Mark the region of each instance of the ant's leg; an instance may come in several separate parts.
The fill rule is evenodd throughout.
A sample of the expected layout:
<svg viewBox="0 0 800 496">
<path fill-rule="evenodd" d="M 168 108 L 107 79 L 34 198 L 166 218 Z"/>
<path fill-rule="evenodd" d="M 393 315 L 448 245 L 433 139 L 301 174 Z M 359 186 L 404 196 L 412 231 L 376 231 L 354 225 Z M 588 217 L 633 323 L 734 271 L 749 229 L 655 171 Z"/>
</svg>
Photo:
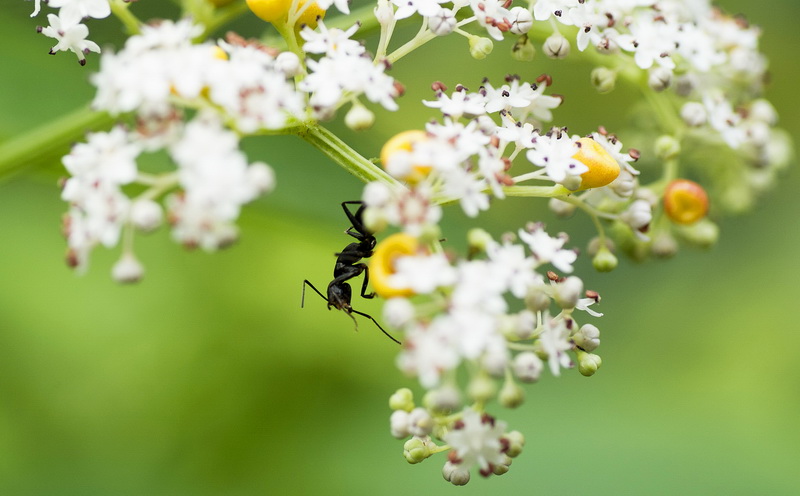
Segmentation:
<svg viewBox="0 0 800 496">
<path fill-rule="evenodd" d="M 363 316 L 372 320 L 379 329 L 388 337 L 393 341 L 398 344 L 403 344 L 392 336 L 385 330 L 379 324 L 372 316 L 362 312 L 352 309 L 351 308 L 351 312 Z"/>
<path fill-rule="evenodd" d="M 301 308 L 303 308 L 304 304 L 305 291 L 306 285 L 310 286 L 316 293 L 326 301 L 328 301 L 328 300 L 310 281 L 306 280 L 304 280 L 302 295 L 301 302 Z"/>
<path fill-rule="evenodd" d="M 344 201 L 341 205 L 348 219 L 351 223 L 351 227 L 346 230 L 345 232 L 359 240 L 363 240 L 367 232 L 365 226 L 363 225 L 362 214 L 365 207 L 362 201 Z M 354 214 L 349 210 L 346 205 L 359 205 L 358 209 Z M 352 232 L 353 229 L 358 232 Z"/>
<path fill-rule="evenodd" d="M 364 279 L 361 290 L 361 298 L 371 299 L 375 297 L 375 293 L 374 292 L 367 294 L 366 292 L 368 284 L 369 278 L 369 270 L 367 264 L 360 263 L 356 265 L 363 268 Z"/>
</svg>

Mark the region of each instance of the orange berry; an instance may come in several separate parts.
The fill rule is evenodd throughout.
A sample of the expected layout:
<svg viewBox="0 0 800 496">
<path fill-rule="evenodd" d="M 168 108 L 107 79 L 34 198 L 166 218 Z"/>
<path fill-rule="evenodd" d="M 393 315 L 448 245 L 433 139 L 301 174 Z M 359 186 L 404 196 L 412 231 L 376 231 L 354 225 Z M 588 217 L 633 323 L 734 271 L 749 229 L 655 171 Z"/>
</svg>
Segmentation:
<svg viewBox="0 0 800 496">
<path fill-rule="evenodd" d="M 709 200 L 706 192 L 700 185 L 692 181 L 684 179 L 678 179 L 671 182 L 664 191 L 663 202 L 665 213 L 674 223 L 687 225 L 695 223 L 707 215 L 709 206 Z"/>
<path fill-rule="evenodd" d="M 426 132 L 421 130 L 408 130 L 397 134 L 388 140 L 384 145 L 380 154 L 381 165 L 386 169 L 389 162 L 392 156 L 399 152 L 411 152 L 416 144 L 428 139 Z M 428 175 L 432 168 L 430 165 L 420 165 L 414 164 L 408 176 L 398 178 L 413 184 L 419 182 Z"/>
<path fill-rule="evenodd" d="M 387 237 L 377 245 L 369 262 L 369 278 L 375 293 L 384 298 L 388 298 L 401 296 L 406 297 L 414 294 L 412 290 L 407 288 L 398 289 L 388 284 L 388 277 L 395 273 L 394 264 L 396 258 L 405 255 L 413 255 L 417 253 L 419 244 L 416 238 L 404 233 L 396 233 Z"/>
</svg>

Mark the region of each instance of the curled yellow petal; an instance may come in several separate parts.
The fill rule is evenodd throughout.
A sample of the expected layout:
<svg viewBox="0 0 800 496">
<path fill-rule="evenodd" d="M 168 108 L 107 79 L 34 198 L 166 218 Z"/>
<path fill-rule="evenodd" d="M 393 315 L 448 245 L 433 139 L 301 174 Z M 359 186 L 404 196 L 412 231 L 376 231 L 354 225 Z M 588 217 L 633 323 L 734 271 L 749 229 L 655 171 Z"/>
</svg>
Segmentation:
<svg viewBox="0 0 800 496">
<path fill-rule="evenodd" d="M 620 167 L 618 163 L 608 152 L 608 151 L 593 139 L 588 137 L 578 138 L 579 150 L 573 157 L 587 166 L 589 170 L 581 174 L 582 181 L 578 190 L 582 190 L 601 187 L 609 184 L 615 180 L 620 174 Z"/>
<path fill-rule="evenodd" d="M 399 152 L 411 152 L 417 143 L 427 140 L 428 136 L 425 131 L 419 130 L 408 130 L 397 134 L 388 140 L 384 145 L 380 154 L 381 165 L 386 169 L 391 158 Z M 424 179 L 430 172 L 432 168 L 431 165 L 413 164 L 407 177 L 399 177 L 399 179 L 415 184 Z"/>
<path fill-rule="evenodd" d="M 247 0 L 246 2 L 251 11 L 261 19 L 271 23 L 282 20 L 285 22 L 292 4 L 292 0 Z M 321 9 L 315 1 L 306 8 L 297 20 L 297 25 L 307 25 L 314 29 L 317 25 L 317 19 L 325 16 L 325 10 Z M 301 0 L 298 3 L 298 8 L 302 8 L 305 2 Z"/>
<path fill-rule="evenodd" d="M 692 181 L 685 179 L 678 179 L 671 182 L 665 190 L 663 201 L 664 209 L 666 214 L 674 223 L 687 225 L 695 223 L 706 216 L 709 208 L 709 200 L 706 192 L 700 185 Z"/>
<path fill-rule="evenodd" d="M 406 297 L 414 294 L 410 288 L 395 288 L 388 283 L 389 276 L 395 273 L 394 263 L 397 257 L 416 254 L 419 248 L 419 243 L 417 239 L 405 233 L 397 233 L 389 236 L 379 243 L 375 249 L 369 261 L 369 278 L 375 293 L 384 298 L 388 298 L 401 296 Z"/>
</svg>

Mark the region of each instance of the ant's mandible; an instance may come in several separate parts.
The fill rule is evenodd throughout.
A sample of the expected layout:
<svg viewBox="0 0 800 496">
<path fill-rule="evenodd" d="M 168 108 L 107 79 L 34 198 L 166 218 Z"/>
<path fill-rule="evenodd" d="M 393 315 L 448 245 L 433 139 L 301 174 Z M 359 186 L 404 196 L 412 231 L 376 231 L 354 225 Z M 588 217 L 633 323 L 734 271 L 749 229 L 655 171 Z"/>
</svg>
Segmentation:
<svg viewBox="0 0 800 496">
<path fill-rule="evenodd" d="M 357 330 L 358 326 L 354 313 L 370 319 L 387 336 L 396 343 L 401 343 L 393 337 L 370 315 L 353 309 L 351 305 L 352 291 L 350 285 L 347 281 L 356 277 L 363 273 L 364 277 L 360 296 L 369 299 L 374 298 L 375 293 L 367 293 L 369 274 L 368 265 L 360 261 L 372 256 L 376 243 L 376 238 L 363 224 L 363 212 L 365 207 L 362 201 L 345 201 L 341 205 L 352 226 L 344 231 L 358 241 L 348 244 L 341 252 L 336 254 L 337 258 L 333 274 L 334 278 L 327 287 L 327 297 L 320 292 L 310 281 L 304 279 L 301 307 L 304 305 L 305 287 L 309 286 L 327 302 L 328 310 L 332 307 L 343 311 L 352 318 Z M 353 214 L 346 205 L 359 205 L 358 209 Z"/>
</svg>

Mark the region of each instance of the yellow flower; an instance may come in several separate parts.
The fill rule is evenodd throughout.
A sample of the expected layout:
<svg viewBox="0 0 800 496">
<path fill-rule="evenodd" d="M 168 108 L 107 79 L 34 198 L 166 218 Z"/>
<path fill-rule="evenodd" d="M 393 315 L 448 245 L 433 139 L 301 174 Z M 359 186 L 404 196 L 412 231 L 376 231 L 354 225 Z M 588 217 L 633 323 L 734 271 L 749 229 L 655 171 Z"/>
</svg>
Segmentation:
<svg viewBox="0 0 800 496">
<path fill-rule="evenodd" d="M 601 187 L 609 184 L 615 180 L 620 174 L 620 167 L 617 161 L 598 143 L 593 139 L 588 137 L 578 138 L 579 150 L 573 157 L 587 166 L 589 170 L 581 174 L 581 183 L 578 190 L 582 190 Z"/>
<path fill-rule="evenodd" d="M 386 169 L 391 158 L 398 152 L 410 152 L 414 150 L 415 145 L 428 139 L 426 132 L 421 130 L 408 130 L 400 133 L 389 139 L 384 145 L 380 154 L 381 165 Z M 406 177 L 399 177 L 399 179 L 406 181 L 412 184 L 418 183 L 426 177 L 433 168 L 429 165 L 414 164 Z"/>
<path fill-rule="evenodd" d="M 268 22 L 285 21 L 292 5 L 292 0 L 247 0 L 246 2 L 251 11 L 260 18 Z M 322 18 L 325 14 L 325 10 L 321 9 L 315 1 L 305 9 L 298 19 L 297 25 L 307 25 L 314 29 L 317 25 L 317 17 Z M 305 4 L 305 0 L 299 0 L 298 5 L 299 10 Z"/>
<path fill-rule="evenodd" d="M 664 209 L 666 214 L 674 223 L 687 225 L 695 223 L 706 216 L 709 208 L 709 200 L 706 192 L 700 185 L 692 181 L 684 179 L 678 179 L 671 182 L 665 190 L 663 198 Z"/>
<path fill-rule="evenodd" d="M 419 248 L 419 244 L 416 238 L 404 233 L 397 233 L 387 237 L 377 245 L 369 262 L 369 278 L 375 293 L 384 298 L 388 298 L 401 296 L 406 297 L 414 294 L 409 288 L 398 289 L 388 284 L 388 277 L 395 273 L 394 263 L 397 257 L 416 254 Z"/>
</svg>

